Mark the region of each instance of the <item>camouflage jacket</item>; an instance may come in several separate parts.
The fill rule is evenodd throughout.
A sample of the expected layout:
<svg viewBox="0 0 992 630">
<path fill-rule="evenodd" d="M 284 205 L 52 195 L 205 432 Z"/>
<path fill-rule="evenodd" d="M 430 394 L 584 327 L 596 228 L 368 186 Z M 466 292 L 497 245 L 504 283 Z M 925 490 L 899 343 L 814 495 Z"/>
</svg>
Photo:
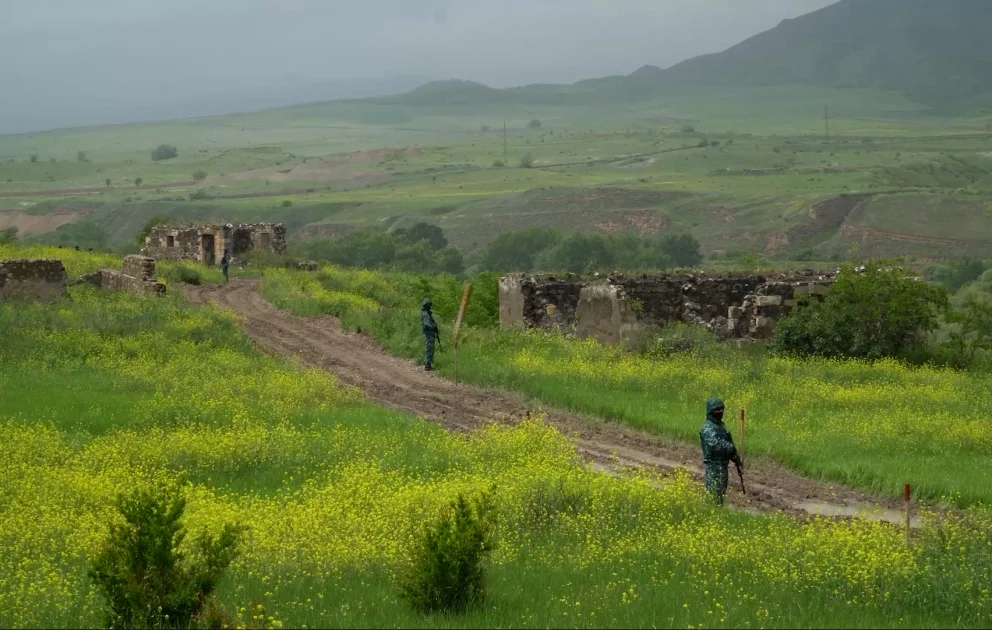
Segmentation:
<svg viewBox="0 0 992 630">
<path fill-rule="evenodd" d="M 432 315 L 431 311 L 425 308 L 421 310 L 422 322 L 422 331 L 425 336 L 434 336 L 436 337 L 439 331 L 438 326 Z"/>
<path fill-rule="evenodd" d="M 726 428 L 722 420 L 716 418 L 713 413 L 715 409 L 723 407 L 723 402 L 711 398 L 707 406 L 707 418 L 700 432 L 700 440 L 703 454 L 704 464 L 711 466 L 715 465 L 725 467 L 731 461 L 737 457 L 737 451 L 730 433 Z"/>
</svg>

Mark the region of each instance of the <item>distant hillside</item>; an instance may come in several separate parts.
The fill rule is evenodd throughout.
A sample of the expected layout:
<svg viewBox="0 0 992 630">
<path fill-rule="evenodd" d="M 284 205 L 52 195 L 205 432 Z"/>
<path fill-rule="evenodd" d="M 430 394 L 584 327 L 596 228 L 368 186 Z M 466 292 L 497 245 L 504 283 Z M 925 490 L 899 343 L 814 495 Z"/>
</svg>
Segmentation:
<svg viewBox="0 0 992 630">
<path fill-rule="evenodd" d="M 685 85 L 801 85 L 843 88 L 870 88 L 903 93 L 920 104 L 946 108 L 992 103 L 992 0 L 844 0 L 820 10 L 782 23 L 723 52 L 689 59 L 666 70 L 647 64 L 629 75 L 585 80 L 572 85 L 535 85 L 499 90 L 469 81 L 445 81 L 432 83 L 388 101 L 413 105 L 506 104 L 548 105 L 626 103 L 653 99 Z"/>
<path fill-rule="evenodd" d="M 651 75 L 665 84 L 804 85 L 871 88 L 902 92 L 920 103 L 937 106 L 978 102 L 992 93 L 992 0 L 843 0 L 836 4 L 781 24 L 723 52 L 691 59 L 664 71 L 646 66 L 632 76 Z"/>
</svg>

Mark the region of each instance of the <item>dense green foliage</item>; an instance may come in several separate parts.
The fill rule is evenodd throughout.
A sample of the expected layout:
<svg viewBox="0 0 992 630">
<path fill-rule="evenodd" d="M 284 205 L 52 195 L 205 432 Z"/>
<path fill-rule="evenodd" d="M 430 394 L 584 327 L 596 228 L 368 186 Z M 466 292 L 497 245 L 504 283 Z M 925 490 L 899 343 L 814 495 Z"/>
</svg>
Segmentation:
<svg viewBox="0 0 992 630">
<path fill-rule="evenodd" d="M 464 262 L 460 252 L 448 244 L 440 228 L 424 222 L 420 222 L 407 229 L 399 229 L 392 233 L 376 230 L 363 230 L 340 238 L 311 240 L 296 245 L 293 250 L 296 255 L 318 261 L 325 261 L 344 266 L 374 269 L 392 269 L 415 273 L 437 273 L 460 274 L 464 269 Z"/>
<path fill-rule="evenodd" d="M 471 501 L 460 494 L 435 521 L 427 526 L 416 538 L 409 567 L 400 580 L 401 595 L 418 611 L 424 613 L 447 612 L 461 613 L 471 606 L 482 604 L 486 596 L 486 576 L 489 557 L 495 546 L 492 499 L 488 494 Z"/>
<path fill-rule="evenodd" d="M 110 628 L 187 628 L 198 619 L 210 604 L 218 583 L 235 557 L 242 529 L 228 524 L 219 535 L 201 534 L 194 543 L 196 558 L 188 558 L 181 548 L 187 533 L 182 522 L 187 500 L 174 490 L 162 489 L 155 493 L 143 490 L 121 497 L 117 506 L 122 522 L 111 523 L 109 536 L 89 573 L 107 601 L 106 625 Z"/>
<path fill-rule="evenodd" d="M 161 144 L 151 151 L 151 157 L 153 161 L 162 161 L 172 159 L 178 157 L 178 150 L 176 147 L 166 144 Z"/>
<path fill-rule="evenodd" d="M 776 325 L 771 344 L 772 351 L 800 357 L 852 358 L 874 360 L 885 358 L 925 358 L 927 334 L 937 329 L 949 306 L 946 289 L 917 280 L 902 268 L 882 269 L 876 264 L 869 264 L 861 273 L 849 268 L 843 270 L 824 300 L 800 306 Z"/>
<path fill-rule="evenodd" d="M 482 269 L 497 272 L 522 271 L 566 271 L 574 273 L 607 272 L 617 269 L 626 270 L 658 270 L 676 267 L 693 267 L 702 262 L 703 258 L 699 241 L 689 234 L 671 234 L 643 237 L 630 233 L 607 236 L 597 233 L 574 232 L 566 235 L 546 228 L 532 228 L 502 234 L 488 244 L 479 257 L 479 264 Z"/>
</svg>

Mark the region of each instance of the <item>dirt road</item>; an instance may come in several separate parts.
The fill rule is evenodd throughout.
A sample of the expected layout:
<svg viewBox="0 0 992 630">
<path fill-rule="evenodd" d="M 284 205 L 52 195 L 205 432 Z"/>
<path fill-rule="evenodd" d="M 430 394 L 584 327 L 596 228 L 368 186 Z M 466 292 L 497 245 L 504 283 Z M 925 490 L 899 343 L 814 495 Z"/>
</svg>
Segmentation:
<svg viewBox="0 0 992 630">
<path fill-rule="evenodd" d="M 468 432 L 488 422 L 518 423 L 530 414 L 545 413 L 549 422 L 575 439 L 578 452 L 598 467 L 609 470 L 622 466 L 633 466 L 667 472 L 681 466 L 697 477 L 701 476 L 699 447 L 675 442 L 593 418 L 541 407 L 512 393 L 482 389 L 453 382 L 422 369 L 414 363 L 385 353 L 374 341 L 365 336 L 343 330 L 334 317 L 300 318 L 272 306 L 259 295 L 257 280 L 234 280 L 228 285 L 187 286 L 186 297 L 193 305 L 213 302 L 242 316 L 244 328 L 262 349 L 274 355 L 298 357 L 304 365 L 332 370 L 342 383 L 360 388 L 370 400 L 441 424 L 450 430 Z M 858 517 L 902 523 L 898 504 L 843 487 L 806 479 L 778 466 L 749 467 L 746 472 L 748 495 L 742 496 L 734 478 L 727 498 L 732 505 L 755 511 L 780 511 L 800 516 L 816 514 L 835 517 Z"/>
</svg>

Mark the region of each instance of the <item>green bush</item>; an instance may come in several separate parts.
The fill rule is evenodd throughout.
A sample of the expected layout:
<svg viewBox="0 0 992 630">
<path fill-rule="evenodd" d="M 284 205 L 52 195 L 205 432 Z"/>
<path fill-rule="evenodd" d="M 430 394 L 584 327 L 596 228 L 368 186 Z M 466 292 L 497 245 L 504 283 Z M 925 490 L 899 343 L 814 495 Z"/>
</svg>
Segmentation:
<svg viewBox="0 0 992 630">
<path fill-rule="evenodd" d="M 88 574 L 107 602 L 106 623 L 109 628 L 187 628 L 200 617 L 214 596 L 215 588 L 236 555 L 243 529 L 228 523 L 217 537 L 202 533 L 194 543 L 195 555 L 190 559 L 179 549 L 187 535 L 182 520 L 186 504 L 185 498 L 174 491 L 162 490 L 155 493 L 140 491 L 119 499 L 117 509 L 124 522 L 111 523 L 109 536 Z"/>
<path fill-rule="evenodd" d="M 178 151 L 176 147 L 166 144 L 161 144 L 151 151 L 151 159 L 154 161 L 161 161 L 176 158 L 178 155 Z"/>
<path fill-rule="evenodd" d="M 533 167 L 534 161 L 532 154 L 528 153 L 520 158 L 519 166 L 522 168 L 528 169 Z"/>
<path fill-rule="evenodd" d="M 195 285 L 200 285 L 203 279 L 201 271 L 195 267 L 180 264 L 166 268 L 162 274 L 167 280 L 176 283 Z"/>
<path fill-rule="evenodd" d="M 485 600 L 486 564 L 495 542 L 490 496 L 486 495 L 470 503 L 460 494 L 440 518 L 420 533 L 416 540 L 409 569 L 400 577 L 400 594 L 418 611 L 423 613 L 446 612 L 459 613 Z"/>
<path fill-rule="evenodd" d="M 192 179 L 197 182 L 202 181 L 207 178 L 207 172 L 202 169 L 198 169 L 191 174 Z"/>
<path fill-rule="evenodd" d="M 843 269 L 823 302 L 805 303 L 777 324 L 770 346 L 776 353 L 802 357 L 811 356 L 876 360 L 888 357 L 921 360 L 926 358 L 926 335 L 936 329 L 949 308 L 946 289 L 916 279 L 902 269 L 883 269 L 872 263 L 859 273 L 850 268 Z"/>
<path fill-rule="evenodd" d="M 16 243 L 17 239 L 18 227 L 12 227 L 0 231 L 0 245 L 11 245 Z"/>
</svg>

